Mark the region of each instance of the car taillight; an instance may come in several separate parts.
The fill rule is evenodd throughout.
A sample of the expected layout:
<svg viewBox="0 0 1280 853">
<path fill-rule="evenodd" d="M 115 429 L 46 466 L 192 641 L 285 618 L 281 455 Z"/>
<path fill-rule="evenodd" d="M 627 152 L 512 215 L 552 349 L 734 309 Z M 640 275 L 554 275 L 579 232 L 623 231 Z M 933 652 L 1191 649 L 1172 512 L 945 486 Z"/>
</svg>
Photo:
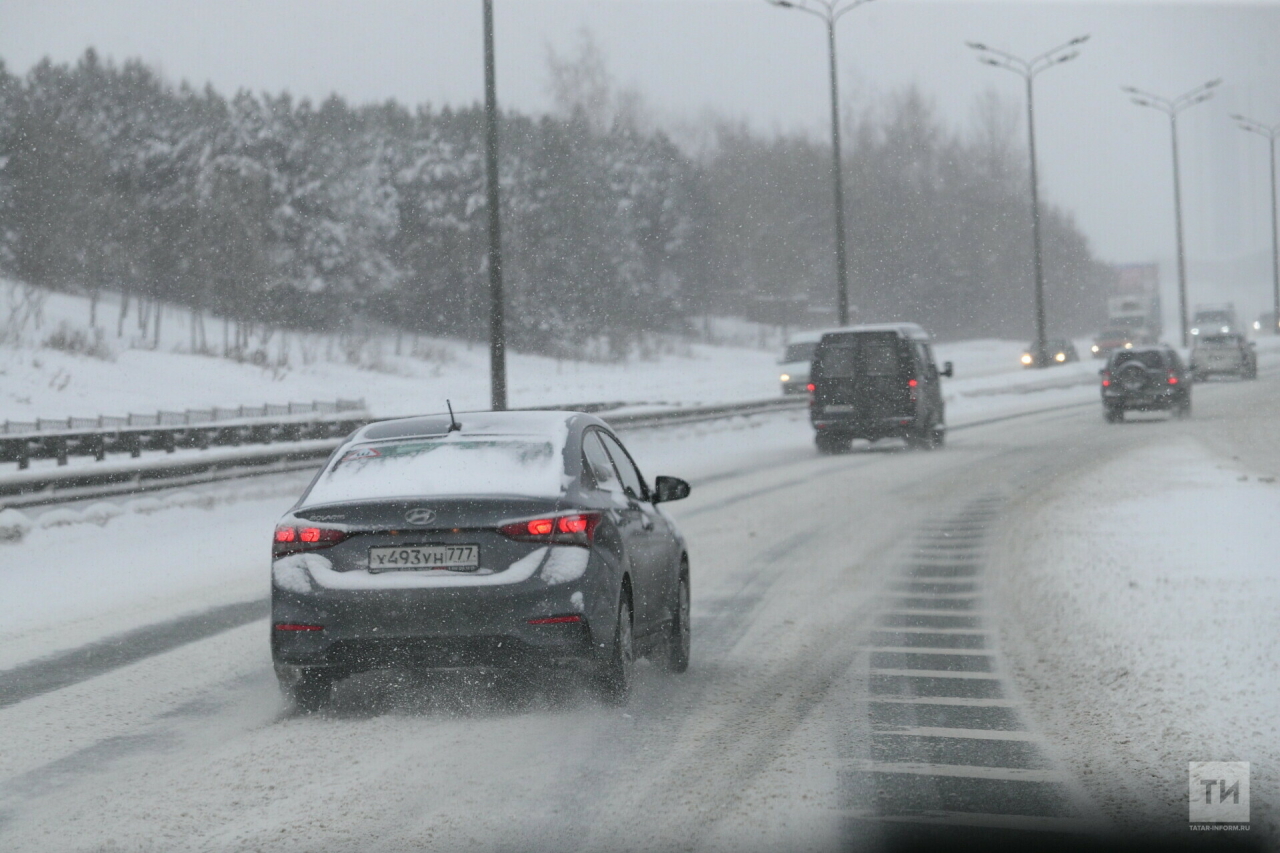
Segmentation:
<svg viewBox="0 0 1280 853">
<path fill-rule="evenodd" d="M 1101 383 L 1103 387 L 1109 387 L 1111 383 L 1111 376 L 1109 372 L 1104 372 L 1102 375 L 1102 381 Z"/>
<path fill-rule="evenodd" d="M 1168 385 L 1175 385 L 1179 382 L 1178 378 L 1172 370 L 1168 374 Z"/>
<path fill-rule="evenodd" d="M 813 393 L 816 389 L 816 385 L 814 383 L 810 383 L 806 385 L 806 389 L 809 393 Z"/>
<path fill-rule="evenodd" d="M 908 387 L 912 388 L 916 388 L 918 385 L 918 380 L 913 378 L 908 381 Z"/>
<path fill-rule="evenodd" d="M 562 515 L 509 523 L 499 527 L 499 532 L 512 539 L 543 544 L 556 544 L 589 545 L 593 539 L 595 530 L 601 518 L 601 514 L 597 512 L 586 512 Z"/>
<path fill-rule="evenodd" d="M 346 539 L 350 535 L 347 531 L 316 527 L 299 527 L 285 525 L 276 528 L 273 544 L 273 555 L 281 556 L 299 552 L 328 548 Z"/>
</svg>

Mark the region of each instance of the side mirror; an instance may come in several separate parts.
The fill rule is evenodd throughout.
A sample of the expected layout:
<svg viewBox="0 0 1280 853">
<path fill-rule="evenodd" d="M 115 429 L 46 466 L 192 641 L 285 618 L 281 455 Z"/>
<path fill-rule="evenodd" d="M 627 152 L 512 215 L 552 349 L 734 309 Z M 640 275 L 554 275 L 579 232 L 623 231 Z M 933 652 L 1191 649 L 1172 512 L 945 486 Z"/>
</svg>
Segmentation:
<svg viewBox="0 0 1280 853">
<path fill-rule="evenodd" d="M 940 372 L 940 375 L 950 378 L 953 377 L 954 370 L 953 369 L 953 363 L 950 361 L 945 361 L 943 368 Z"/>
<path fill-rule="evenodd" d="M 652 502 L 656 504 L 684 499 L 690 494 L 691 488 L 688 482 L 678 478 L 667 476 L 658 476 L 655 481 L 655 485 Z"/>
</svg>

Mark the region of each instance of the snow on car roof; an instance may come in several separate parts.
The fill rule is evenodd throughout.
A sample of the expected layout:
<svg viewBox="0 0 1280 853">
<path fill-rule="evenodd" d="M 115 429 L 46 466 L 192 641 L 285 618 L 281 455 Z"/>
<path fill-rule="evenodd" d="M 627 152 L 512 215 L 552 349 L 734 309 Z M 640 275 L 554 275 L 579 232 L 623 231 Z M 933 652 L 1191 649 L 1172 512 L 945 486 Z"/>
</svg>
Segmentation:
<svg viewBox="0 0 1280 853">
<path fill-rule="evenodd" d="M 918 340 L 929 340 L 930 336 L 922 327 L 914 323 L 900 322 L 902 323 L 886 323 L 864 324 L 828 330 L 824 334 L 836 334 L 872 332 L 893 332 L 909 339 Z"/>
<path fill-rule="evenodd" d="M 564 452 L 571 421 L 582 414 L 569 412 L 483 412 L 456 414 L 462 429 L 450 432 L 448 415 L 400 419 L 372 424 L 357 432 L 332 460 L 307 493 L 301 505 L 308 506 L 357 500 L 409 497 L 499 495 L 555 498 L 562 494 L 566 483 Z"/>
</svg>

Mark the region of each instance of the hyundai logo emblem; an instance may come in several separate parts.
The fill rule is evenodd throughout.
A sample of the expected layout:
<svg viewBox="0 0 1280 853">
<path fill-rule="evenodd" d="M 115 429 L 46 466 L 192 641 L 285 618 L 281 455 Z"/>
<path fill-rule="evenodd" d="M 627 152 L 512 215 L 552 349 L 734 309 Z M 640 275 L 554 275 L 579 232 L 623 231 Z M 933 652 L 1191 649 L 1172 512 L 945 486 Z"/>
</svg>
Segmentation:
<svg viewBox="0 0 1280 853">
<path fill-rule="evenodd" d="M 431 522 L 435 519 L 436 515 L 435 511 L 427 508 L 416 508 L 408 511 L 405 516 L 406 519 L 409 523 L 417 525 L 427 524 Z"/>
</svg>

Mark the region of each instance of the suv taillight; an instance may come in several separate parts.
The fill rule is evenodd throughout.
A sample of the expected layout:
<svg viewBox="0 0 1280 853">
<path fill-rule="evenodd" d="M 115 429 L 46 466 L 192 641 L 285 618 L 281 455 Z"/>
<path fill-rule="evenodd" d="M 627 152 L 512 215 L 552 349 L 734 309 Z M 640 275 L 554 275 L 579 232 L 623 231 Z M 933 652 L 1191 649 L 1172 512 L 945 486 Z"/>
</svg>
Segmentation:
<svg viewBox="0 0 1280 853">
<path fill-rule="evenodd" d="M 1102 381 L 1101 383 L 1103 387 L 1109 387 L 1111 383 L 1111 376 L 1110 372 L 1103 372 L 1102 377 Z"/>
<path fill-rule="evenodd" d="M 350 534 L 346 531 L 328 528 L 310 527 L 299 527 L 284 525 L 276 528 L 273 543 L 273 556 L 282 556 L 294 553 L 328 548 L 346 539 Z"/>
<path fill-rule="evenodd" d="M 1168 381 L 1167 379 L 1169 385 L 1174 385 L 1178 384 L 1179 380 L 1174 370 L 1169 370 L 1168 373 Z"/>
</svg>

